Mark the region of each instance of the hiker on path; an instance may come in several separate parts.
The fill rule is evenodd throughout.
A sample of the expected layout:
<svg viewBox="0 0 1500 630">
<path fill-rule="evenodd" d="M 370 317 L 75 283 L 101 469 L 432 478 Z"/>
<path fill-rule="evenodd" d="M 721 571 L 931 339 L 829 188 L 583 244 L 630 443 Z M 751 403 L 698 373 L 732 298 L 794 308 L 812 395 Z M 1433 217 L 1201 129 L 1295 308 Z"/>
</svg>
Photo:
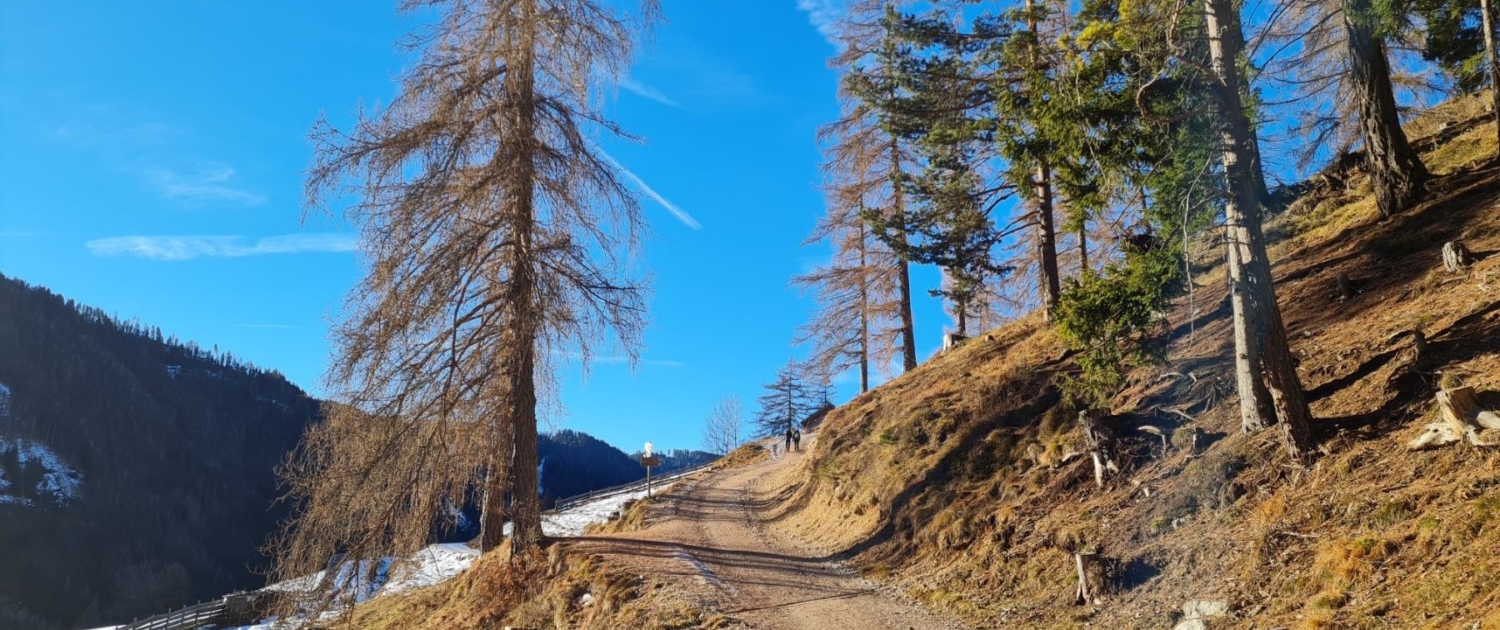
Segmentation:
<svg viewBox="0 0 1500 630">
<path fill-rule="evenodd" d="M 795 446 L 795 450 L 800 453 L 800 446 L 801 434 L 800 430 L 794 429 L 792 439 Z"/>
<path fill-rule="evenodd" d="M 793 428 L 789 426 L 786 430 L 785 435 L 785 452 L 788 453 L 792 452 L 793 444 Z"/>
</svg>

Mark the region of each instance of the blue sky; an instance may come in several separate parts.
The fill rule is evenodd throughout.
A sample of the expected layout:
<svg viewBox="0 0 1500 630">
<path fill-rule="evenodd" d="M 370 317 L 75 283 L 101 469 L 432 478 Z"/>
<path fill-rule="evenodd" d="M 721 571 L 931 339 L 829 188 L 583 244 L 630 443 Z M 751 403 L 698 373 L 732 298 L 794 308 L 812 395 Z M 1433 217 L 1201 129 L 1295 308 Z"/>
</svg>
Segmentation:
<svg viewBox="0 0 1500 630">
<path fill-rule="evenodd" d="M 161 0 L 148 3 L 2 1 L 0 5 L 0 271 L 207 347 L 226 349 L 318 393 L 328 350 L 328 319 L 362 271 L 349 227 L 320 216 L 302 224 L 302 175 L 312 156 L 305 134 L 321 111 L 339 124 L 361 104 L 389 99 L 402 62 L 393 42 L 414 24 L 386 1 L 220 2 Z M 561 395 L 567 413 L 556 425 L 587 431 L 629 451 L 650 438 L 661 448 L 698 447 L 703 417 L 716 399 L 736 393 L 749 413 L 762 384 L 796 351 L 789 342 L 811 307 L 786 282 L 828 255 L 799 245 L 821 211 L 815 128 L 837 116 L 836 77 L 825 64 L 833 49 L 817 28 L 837 14 L 837 0 L 663 0 L 667 21 L 644 49 L 610 109 L 620 124 L 646 142 L 609 144 L 609 152 L 653 192 L 641 199 L 653 233 L 644 250 L 655 285 L 642 363 L 634 369 L 603 356 L 582 379 L 579 364 L 565 365 Z M 925 293 L 939 281 L 934 271 L 915 274 L 919 342 L 924 356 L 935 347 L 947 318 Z M 843 378 L 839 398 L 853 394 L 853 380 Z"/>
</svg>

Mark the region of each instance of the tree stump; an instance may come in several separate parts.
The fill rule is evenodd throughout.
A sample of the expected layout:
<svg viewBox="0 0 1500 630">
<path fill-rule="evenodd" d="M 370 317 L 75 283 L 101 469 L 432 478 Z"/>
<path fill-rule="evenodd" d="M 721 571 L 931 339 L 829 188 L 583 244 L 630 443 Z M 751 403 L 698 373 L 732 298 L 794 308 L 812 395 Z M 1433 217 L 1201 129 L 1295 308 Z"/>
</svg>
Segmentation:
<svg viewBox="0 0 1500 630">
<path fill-rule="evenodd" d="M 1074 553 L 1078 581 L 1075 591 L 1075 604 L 1086 605 L 1096 600 L 1098 593 L 1100 581 L 1092 576 L 1097 573 L 1098 553 Z"/>
<path fill-rule="evenodd" d="M 1079 420 L 1088 450 L 1093 462 L 1096 485 L 1102 489 L 1106 473 L 1119 473 L 1119 468 L 1114 459 L 1114 436 L 1112 431 L 1101 422 L 1108 415 L 1105 410 L 1091 409 L 1079 412 Z"/>
<path fill-rule="evenodd" d="M 1444 244 L 1442 250 L 1442 255 L 1445 269 L 1451 273 L 1466 273 L 1470 265 L 1472 265 L 1475 259 L 1472 253 L 1459 241 L 1451 241 Z"/>
<path fill-rule="evenodd" d="M 1101 548 L 1091 546 L 1078 548 L 1074 553 L 1074 567 L 1077 577 L 1077 583 L 1072 595 L 1072 600 L 1075 605 L 1102 605 L 1106 596 L 1113 592 L 1120 576 L 1121 566 L 1118 560 L 1105 557 Z"/>
<path fill-rule="evenodd" d="M 1471 387 L 1464 386 L 1437 391 L 1438 420 L 1427 425 L 1419 436 L 1408 443 L 1408 449 L 1421 450 L 1440 447 L 1463 440 L 1479 447 L 1500 446 L 1500 414 L 1479 408 L 1476 394 Z"/>
<path fill-rule="evenodd" d="M 1355 291 L 1347 275 L 1343 273 L 1336 275 L 1335 282 L 1340 300 L 1347 300 L 1355 296 Z"/>
</svg>

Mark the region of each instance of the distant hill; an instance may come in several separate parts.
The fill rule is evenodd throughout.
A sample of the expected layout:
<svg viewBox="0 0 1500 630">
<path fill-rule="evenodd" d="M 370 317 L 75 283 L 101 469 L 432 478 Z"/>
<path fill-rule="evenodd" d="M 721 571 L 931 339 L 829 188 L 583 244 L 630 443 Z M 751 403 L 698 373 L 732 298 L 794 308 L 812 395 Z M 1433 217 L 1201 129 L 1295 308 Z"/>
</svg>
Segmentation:
<svg viewBox="0 0 1500 630">
<path fill-rule="evenodd" d="M 263 586 L 261 548 L 284 515 L 274 469 L 317 415 L 319 403 L 274 371 L 255 368 L 229 355 L 164 336 L 159 329 L 121 320 L 38 287 L 0 275 L 0 630 L 79 628 L 126 622 L 199 600 Z M 639 459 L 582 432 L 564 430 L 540 436 L 538 446 L 543 507 L 559 499 L 644 478 Z M 709 453 L 681 450 L 664 453 L 663 473 L 714 459 Z M 468 528 L 443 534 L 449 541 L 473 538 L 478 519 L 470 506 Z"/>
<path fill-rule="evenodd" d="M 557 500 L 603 488 L 628 483 L 645 477 L 645 469 L 640 465 L 639 460 L 604 442 L 587 434 L 571 430 L 561 430 L 540 436 L 538 446 L 538 460 L 540 464 L 541 495 L 544 508 L 550 508 Z"/>
<path fill-rule="evenodd" d="M 663 474 L 709 462 L 718 459 L 718 455 L 704 451 L 684 449 L 671 449 L 671 450 L 655 452 L 654 455 L 662 459 L 662 465 L 653 468 L 653 474 Z M 641 450 L 629 455 L 634 460 L 638 462 L 644 454 Z"/>
<path fill-rule="evenodd" d="M 258 550 L 285 512 L 273 502 L 279 493 L 273 470 L 317 413 L 317 402 L 274 371 L 260 370 L 230 356 L 164 337 L 160 330 L 122 321 L 44 290 L 0 275 L 0 629 L 84 627 L 128 620 L 192 601 L 262 584 L 252 569 L 263 564 Z"/>
</svg>

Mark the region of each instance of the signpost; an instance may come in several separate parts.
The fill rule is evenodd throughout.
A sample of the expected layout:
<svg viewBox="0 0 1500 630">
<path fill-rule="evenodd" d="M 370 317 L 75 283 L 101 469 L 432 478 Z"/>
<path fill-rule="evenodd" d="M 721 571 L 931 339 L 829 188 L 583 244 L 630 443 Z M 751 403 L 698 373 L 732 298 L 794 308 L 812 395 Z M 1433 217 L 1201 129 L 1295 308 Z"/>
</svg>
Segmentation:
<svg viewBox="0 0 1500 630">
<path fill-rule="evenodd" d="M 648 494 L 648 498 L 652 497 L 651 478 L 651 468 L 654 466 L 659 466 L 662 462 L 661 458 L 652 456 L 652 442 L 645 442 L 644 454 L 641 460 L 641 464 L 646 467 L 646 478 Z"/>
</svg>

